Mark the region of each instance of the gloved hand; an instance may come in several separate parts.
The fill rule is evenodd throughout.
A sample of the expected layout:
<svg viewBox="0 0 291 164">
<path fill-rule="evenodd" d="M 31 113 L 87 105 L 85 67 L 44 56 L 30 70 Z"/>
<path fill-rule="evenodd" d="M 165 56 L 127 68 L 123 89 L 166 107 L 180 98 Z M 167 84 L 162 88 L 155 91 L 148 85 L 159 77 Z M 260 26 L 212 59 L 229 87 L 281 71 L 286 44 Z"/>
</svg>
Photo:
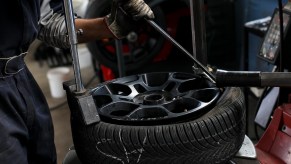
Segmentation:
<svg viewBox="0 0 291 164">
<path fill-rule="evenodd" d="M 142 19 L 140 18 L 154 19 L 154 14 L 150 7 L 142 0 L 113 0 L 111 8 L 111 13 L 104 18 L 105 21 L 109 29 L 113 34 L 116 38 L 121 39 L 125 37 L 130 31 L 134 30 L 135 26 L 137 23 L 136 21 Z"/>
</svg>

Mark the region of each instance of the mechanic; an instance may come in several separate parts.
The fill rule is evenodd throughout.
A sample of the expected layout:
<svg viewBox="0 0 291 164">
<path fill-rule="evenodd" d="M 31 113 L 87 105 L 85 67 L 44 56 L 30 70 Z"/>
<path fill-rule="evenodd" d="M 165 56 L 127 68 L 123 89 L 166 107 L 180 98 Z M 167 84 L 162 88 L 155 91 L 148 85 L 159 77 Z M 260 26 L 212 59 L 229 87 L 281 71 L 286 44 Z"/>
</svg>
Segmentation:
<svg viewBox="0 0 291 164">
<path fill-rule="evenodd" d="M 68 49 L 69 45 L 66 29 L 64 14 L 62 6 L 62 0 L 9 0 L 7 1 L 1 1 L 0 14 L 1 25 L 0 29 L 0 131 L 0 164 L 51 164 L 56 163 L 56 154 L 52 121 L 48 106 L 44 96 L 36 82 L 25 64 L 24 59 L 30 44 L 36 37 L 50 45 Z M 78 38 L 79 43 L 104 38 L 122 38 L 126 36 L 128 32 L 134 28 L 135 21 L 145 17 L 149 19 L 154 19 L 154 14 L 147 4 L 142 0 L 113 0 L 110 14 L 102 18 L 90 19 L 83 19 L 76 17 L 75 21 L 76 29 L 79 31 Z"/>
</svg>

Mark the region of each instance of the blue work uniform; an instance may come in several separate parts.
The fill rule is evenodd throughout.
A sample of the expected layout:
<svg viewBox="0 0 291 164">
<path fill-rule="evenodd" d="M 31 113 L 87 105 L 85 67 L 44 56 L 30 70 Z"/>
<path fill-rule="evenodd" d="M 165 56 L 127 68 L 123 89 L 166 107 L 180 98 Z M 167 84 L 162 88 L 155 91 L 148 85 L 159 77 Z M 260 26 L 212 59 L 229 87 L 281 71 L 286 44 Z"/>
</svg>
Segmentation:
<svg viewBox="0 0 291 164">
<path fill-rule="evenodd" d="M 29 46 L 36 37 L 38 33 L 39 27 L 38 23 L 41 18 L 40 6 L 45 6 L 45 11 L 61 12 L 62 8 L 62 0 L 52 0 L 48 2 L 40 0 L 6 0 L 1 2 L 0 9 L 0 19 L 1 23 L 0 28 L 0 164 L 52 164 L 56 163 L 56 152 L 54 142 L 54 133 L 50 112 L 45 98 L 38 85 L 25 64 L 24 57 Z M 46 2 L 48 5 L 41 5 Z"/>
</svg>

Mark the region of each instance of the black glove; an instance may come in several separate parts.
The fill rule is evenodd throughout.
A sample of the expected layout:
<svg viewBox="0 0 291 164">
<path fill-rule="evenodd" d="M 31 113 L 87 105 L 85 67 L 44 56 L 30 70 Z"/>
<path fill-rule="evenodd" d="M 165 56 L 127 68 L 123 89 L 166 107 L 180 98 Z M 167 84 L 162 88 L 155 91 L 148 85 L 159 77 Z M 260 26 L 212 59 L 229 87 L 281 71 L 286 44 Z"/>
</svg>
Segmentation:
<svg viewBox="0 0 291 164">
<path fill-rule="evenodd" d="M 113 0 L 111 8 L 111 13 L 105 17 L 105 21 L 108 27 L 113 34 L 116 38 L 120 39 L 124 38 L 127 34 L 133 30 L 134 30 L 135 26 L 137 23 L 136 21 L 142 19 L 140 18 L 154 19 L 154 14 L 150 7 L 142 0 Z"/>
</svg>

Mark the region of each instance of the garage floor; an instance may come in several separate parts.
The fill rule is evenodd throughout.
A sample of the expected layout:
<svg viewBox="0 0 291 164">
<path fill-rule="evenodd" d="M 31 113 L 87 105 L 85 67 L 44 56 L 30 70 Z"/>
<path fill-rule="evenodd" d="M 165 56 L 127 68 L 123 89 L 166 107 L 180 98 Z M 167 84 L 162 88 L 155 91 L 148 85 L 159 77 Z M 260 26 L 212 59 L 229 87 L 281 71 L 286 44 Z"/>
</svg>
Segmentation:
<svg viewBox="0 0 291 164">
<path fill-rule="evenodd" d="M 61 164 L 63 159 L 69 148 L 69 147 L 73 145 L 72 141 L 70 125 L 70 112 L 67 104 L 66 97 L 58 98 L 53 98 L 50 93 L 49 82 L 47 78 L 47 73 L 50 68 L 48 66 L 44 61 L 41 66 L 39 61 L 34 60 L 33 54 L 28 54 L 25 60 L 32 73 L 33 73 L 36 80 L 40 86 L 47 99 L 50 109 L 51 107 L 51 112 L 53 120 L 55 132 L 55 141 L 57 152 L 58 160 L 58 164 Z M 82 66 L 81 73 L 82 71 L 82 76 L 84 85 L 86 84 L 94 78 L 91 85 L 98 83 L 98 78 L 95 74 L 92 64 L 88 64 L 87 66 Z M 82 50 L 82 56 L 84 52 L 87 53 L 85 46 L 80 45 L 79 51 Z M 73 77 L 73 72 L 71 67 L 70 76 L 72 80 Z"/>
</svg>

